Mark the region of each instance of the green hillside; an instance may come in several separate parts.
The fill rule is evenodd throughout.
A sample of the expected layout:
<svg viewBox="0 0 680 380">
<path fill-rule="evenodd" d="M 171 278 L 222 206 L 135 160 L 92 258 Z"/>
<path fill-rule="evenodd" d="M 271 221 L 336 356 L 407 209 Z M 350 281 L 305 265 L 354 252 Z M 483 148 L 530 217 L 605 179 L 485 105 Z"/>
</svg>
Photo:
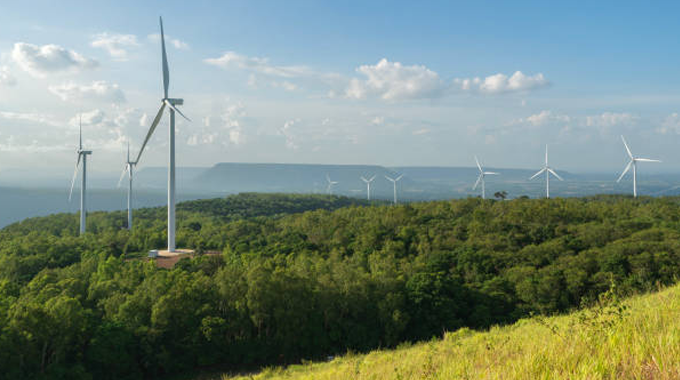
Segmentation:
<svg viewBox="0 0 680 380">
<path fill-rule="evenodd" d="M 617 297 L 646 292 L 676 283 L 680 267 L 680 199 L 616 197 L 497 201 L 474 198 L 398 205 L 373 204 L 341 197 L 270 194 L 244 194 L 227 198 L 183 203 L 178 207 L 177 246 L 196 250 L 198 258 L 181 260 L 169 270 L 141 260 L 147 250 L 165 246 L 165 221 L 164 208 L 137 210 L 133 231 L 122 229 L 126 218 L 123 212 L 89 214 L 87 235 L 77 238 L 77 216 L 69 213 L 31 219 L 0 229 L 0 368 L 7 379 L 131 379 L 162 378 L 210 367 L 239 372 L 326 358 L 332 355 L 396 347 L 442 337 L 445 332 L 466 328 L 480 330 L 513 323 L 530 315 L 566 313 L 595 303 L 615 285 Z"/>
<path fill-rule="evenodd" d="M 256 374 L 240 377 L 222 376 L 221 380 L 332 379 L 400 379 L 572 379 L 680 379 L 680 285 L 654 294 L 634 297 L 622 302 L 610 297 L 603 297 L 597 306 L 565 316 L 548 318 L 538 317 L 521 320 L 510 326 L 493 328 L 487 332 L 476 332 L 466 329 L 446 333 L 443 338 L 413 345 L 404 345 L 394 350 L 382 350 L 363 355 L 348 354 L 326 363 L 310 363 L 282 368 L 271 368 Z"/>
</svg>

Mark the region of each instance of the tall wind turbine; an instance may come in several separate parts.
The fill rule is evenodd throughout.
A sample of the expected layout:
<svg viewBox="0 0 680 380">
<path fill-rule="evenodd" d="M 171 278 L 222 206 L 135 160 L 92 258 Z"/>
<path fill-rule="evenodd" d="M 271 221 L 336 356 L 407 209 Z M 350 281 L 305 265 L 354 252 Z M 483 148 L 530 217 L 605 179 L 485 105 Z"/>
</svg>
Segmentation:
<svg viewBox="0 0 680 380">
<path fill-rule="evenodd" d="M 662 162 L 659 160 L 642 158 L 638 158 L 634 157 L 625 140 L 623 136 L 621 136 L 623 143 L 630 160 L 629 162 L 620 176 L 617 181 L 618 184 L 631 167 L 632 165 L 633 171 L 633 191 L 634 197 L 637 197 L 637 183 L 636 172 L 637 172 L 636 168 L 638 162 Z"/>
<path fill-rule="evenodd" d="M 86 232 L 86 186 L 87 164 L 87 156 L 93 153 L 91 151 L 83 149 L 82 138 L 82 115 L 80 115 L 79 128 L 79 146 L 77 152 L 77 160 L 71 185 L 69 196 L 69 203 L 71 200 L 73 191 L 80 164 L 82 159 L 82 170 L 80 196 L 80 227 L 79 234 L 82 235 Z"/>
<path fill-rule="evenodd" d="M 339 183 L 339 182 L 331 180 L 329 175 L 327 173 L 326 178 L 328 184 L 327 189 L 327 193 L 330 195 L 332 195 L 332 190 L 333 186 Z"/>
<path fill-rule="evenodd" d="M 371 182 L 375 179 L 375 175 L 370 178 L 371 179 L 366 179 L 366 178 L 362 176 L 360 177 L 363 182 L 366 183 L 367 187 L 367 200 L 371 201 L 370 200 L 370 190 Z"/>
<path fill-rule="evenodd" d="M 119 188 L 126 173 L 128 174 L 128 197 L 127 201 L 128 219 L 128 230 L 132 230 L 132 194 L 133 172 L 133 168 L 136 164 L 136 162 L 130 160 L 130 146 L 128 140 L 127 149 L 127 157 L 125 167 L 122 173 L 118 183 Z"/>
<path fill-rule="evenodd" d="M 393 187 L 394 199 L 393 201 L 396 206 L 397 202 L 397 190 L 396 185 L 399 180 L 403 177 L 403 175 L 399 175 L 397 178 L 393 178 L 386 176 L 384 177 L 393 183 Z"/>
<path fill-rule="evenodd" d="M 188 121 L 190 121 L 176 106 L 183 105 L 183 99 L 168 97 L 169 79 L 169 71 L 164 39 L 164 35 L 162 17 L 160 20 L 162 59 L 163 97 L 161 100 L 161 106 L 151 125 L 144 141 L 138 154 L 135 164 L 139 162 L 142 154 L 147 143 L 151 137 L 161 119 L 166 106 L 169 108 L 169 114 L 170 118 L 169 127 L 169 137 L 168 190 L 168 252 L 174 252 L 176 248 L 175 243 L 175 202 L 176 204 L 175 192 L 175 113 L 179 114 Z"/>
<path fill-rule="evenodd" d="M 550 174 L 554 175 L 557 178 L 562 182 L 564 180 L 549 166 L 548 161 L 548 145 L 546 144 L 545 158 L 545 162 L 544 167 L 531 177 L 530 180 L 532 180 L 544 172 L 545 172 L 546 176 L 546 198 L 550 198 L 549 191 L 550 187 L 549 186 L 550 178 Z"/>
<path fill-rule="evenodd" d="M 473 189 L 474 191 L 481 181 L 482 188 L 482 199 L 485 199 L 485 176 L 488 175 L 498 175 L 501 173 L 493 172 L 485 172 L 476 156 L 475 155 L 475 160 L 480 174 L 479 175 L 477 180 L 474 185 Z"/>
</svg>

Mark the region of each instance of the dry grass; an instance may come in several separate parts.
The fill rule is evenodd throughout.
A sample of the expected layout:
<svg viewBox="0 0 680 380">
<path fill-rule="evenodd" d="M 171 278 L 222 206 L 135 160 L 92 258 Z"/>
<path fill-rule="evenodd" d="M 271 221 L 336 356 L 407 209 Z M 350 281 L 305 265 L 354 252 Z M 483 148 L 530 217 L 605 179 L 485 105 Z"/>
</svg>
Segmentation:
<svg viewBox="0 0 680 380">
<path fill-rule="evenodd" d="M 388 351 L 377 351 L 364 355 L 347 355 L 328 362 L 267 369 L 255 375 L 243 377 L 222 376 L 223 380 L 244 379 L 448 379 L 658 379 L 663 380 L 680 379 L 680 285 L 654 294 L 634 297 L 619 304 L 607 304 L 565 316 L 527 319 L 507 327 L 493 328 L 487 332 L 475 332 L 465 329 L 446 334 L 443 339 Z"/>
</svg>

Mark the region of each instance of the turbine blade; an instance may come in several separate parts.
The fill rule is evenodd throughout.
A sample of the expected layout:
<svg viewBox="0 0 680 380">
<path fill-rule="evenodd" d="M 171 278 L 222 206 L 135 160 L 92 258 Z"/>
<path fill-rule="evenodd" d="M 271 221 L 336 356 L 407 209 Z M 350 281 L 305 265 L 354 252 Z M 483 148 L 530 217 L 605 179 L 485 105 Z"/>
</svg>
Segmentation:
<svg viewBox="0 0 680 380">
<path fill-rule="evenodd" d="M 480 174 L 478 177 L 478 178 L 475 183 L 472 189 L 475 190 L 481 181 L 483 177 L 484 174 Z"/>
<path fill-rule="evenodd" d="M 621 135 L 621 139 L 622 139 L 624 145 L 627 152 L 627 153 L 631 159 L 635 159 L 634 158 L 631 151 L 628 146 L 623 135 Z"/>
<path fill-rule="evenodd" d="M 124 176 L 128 170 L 129 166 L 127 164 L 125 168 L 122 172 L 117 185 L 117 188 L 120 188 L 122 181 L 124 177 Z"/>
<path fill-rule="evenodd" d="M 638 158 L 636 158 L 635 161 L 644 162 L 662 162 L 662 161 L 654 159 Z"/>
<path fill-rule="evenodd" d="M 532 180 L 539 175 L 543 173 L 546 169 L 545 167 L 543 168 L 531 177 L 530 176 L 529 180 Z"/>
<path fill-rule="evenodd" d="M 164 33 L 163 28 L 162 17 L 160 17 L 161 40 L 162 44 L 162 58 L 163 80 L 164 94 L 164 98 L 168 98 L 169 78 L 169 70 L 168 65 L 165 45 L 164 38 Z"/>
<path fill-rule="evenodd" d="M 545 156 L 545 165 L 547 168 L 548 164 L 548 146 L 546 143 Z"/>
<path fill-rule="evenodd" d="M 562 177 L 559 176 L 554 170 L 549 168 L 548 171 L 556 177 L 561 181 L 563 181 Z"/>
<path fill-rule="evenodd" d="M 369 180 L 369 182 L 372 182 L 375 178 L 377 176 L 373 175 Z"/>
<path fill-rule="evenodd" d="M 78 154 L 78 158 L 77 162 L 75 166 L 74 175 L 73 173 L 72 181 L 69 194 L 69 199 L 68 197 L 69 203 L 71 200 L 74 187 L 75 181 L 77 177 L 80 161 L 80 154 Z"/>
<path fill-rule="evenodd" d="M 395 181 L 394 179 L 389 177 L 385 175 L 385 178 L 392 182 L 396 182 Z"/>
<path fill-rule="evenodd" d="M 400 175 L 395 179 L 395 182 L 400 180 L 403 176 L 403 175 L 404 174 Z"/>
<path fill-rule="evenodd" d="M 165 107 L 165 103 L 162 103 L 161 107 L 159 110 L 150 127 L 146 137 L 141 147 L 136 160 L 135 159 L 135 163 L 138 163 L 140 159 L 145 147 L 152 135 L 161 119 Z"/>
<path fill-rule="evenodd" d="M 326 178 L 328 183 L 330 184 L 331 182 L 330 176 L 327 174 L 326 173 Z"/>
<path fill-rule="evenodd" d="M 629 161 L 629 162 L 620 176 L 616 181 L 617 183 L 621 181 L 621 180 L 627 172 L 628 172 L 634 161 L 634 160 Z"/>
<path fill-rule="evenodd" d="M 475 158 L 476 164 L 481 174 L 482 170 L 483 171 L 480 163 L 477 157 L 478 156 L 473 157 Z"/>
<path fill-rule="evenodd" d="M 82 114 L 79 114 L 79 149 L 82 150 Z"/>
<path fill-rule="evenodd" d="M 500 175 L 500 173 L 496 172 L 483 172 L 484 175 Z"/>
<path fill-rule="evenodd" d="M 360 177 L 363 182 L 368 183 L 369 181 L 365 178 L 362 176 Z"/>
<path fill-rule="evenodd" d="M 163 101 L 173 110 L 178 113 L 185 119 L 190 122 L 192 121 L 187 117 L 177 108 L 171 103 L 167 100 Z"/>
</svg>

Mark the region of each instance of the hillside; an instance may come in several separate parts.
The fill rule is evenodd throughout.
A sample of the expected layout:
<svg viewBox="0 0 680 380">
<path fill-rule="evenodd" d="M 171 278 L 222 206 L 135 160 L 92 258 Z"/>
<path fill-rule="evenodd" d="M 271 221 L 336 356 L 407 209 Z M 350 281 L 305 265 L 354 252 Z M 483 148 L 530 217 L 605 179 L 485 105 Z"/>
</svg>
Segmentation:
<svg viewBox="0 0 680 380">
<path fill-rule="evenodd" d="M 493 328 L 486 332 L 476 332 L 466 329 L 445 333 L 444 338 L 414 345 L 404 345 L 394 350 L 378 350 L 365 355 L 348 354 L 325 362 L 270 369 L 244 377 L 221 376 L 222 380 L 252 379 L 286 380 L 320 379 L 395 379 L 556 379 L 584 380 L 600 379 L 680 379 L 680 285 L 657 293 L 636 297 L 620 302 L 609 293 L 597 306 L 564 316 L 547 318 L 537 317 L 521 320 L 510 326 Z"/>
<path fill-rule="evenodd" d="M 126 219 L 124 212 L 99 212 L 88 215 L 88 234 L 76 237 L 78 218 L 72 213 L 25 220 L 0 230 L 0 366 L 6 379 L 137 379 L 161 378 L 206 367 L 237 371 L 323 359 L 331 355 L 400 347 L 464 328 L 481 330 L 512 323 L 533 314 L 550 315 L 593 304 L 614 285 L 621 296 L 654 290 L 675 283 L 680 269 L 680 198 L 633 198 L 617 196 L 541 200 L 521 199 L 506 201 L 471 199 L 389 205 L 321 195 L 245 194 L 220 199 L 186 202 L 178 206 L 177 246 L 196 250 L 198 257 L 179 261 L 171 270 L 138 260 L 147 250 L 165 246 L 165 208 L 138 209 L 132 232 L 122 228 Z"/>
</svg>

